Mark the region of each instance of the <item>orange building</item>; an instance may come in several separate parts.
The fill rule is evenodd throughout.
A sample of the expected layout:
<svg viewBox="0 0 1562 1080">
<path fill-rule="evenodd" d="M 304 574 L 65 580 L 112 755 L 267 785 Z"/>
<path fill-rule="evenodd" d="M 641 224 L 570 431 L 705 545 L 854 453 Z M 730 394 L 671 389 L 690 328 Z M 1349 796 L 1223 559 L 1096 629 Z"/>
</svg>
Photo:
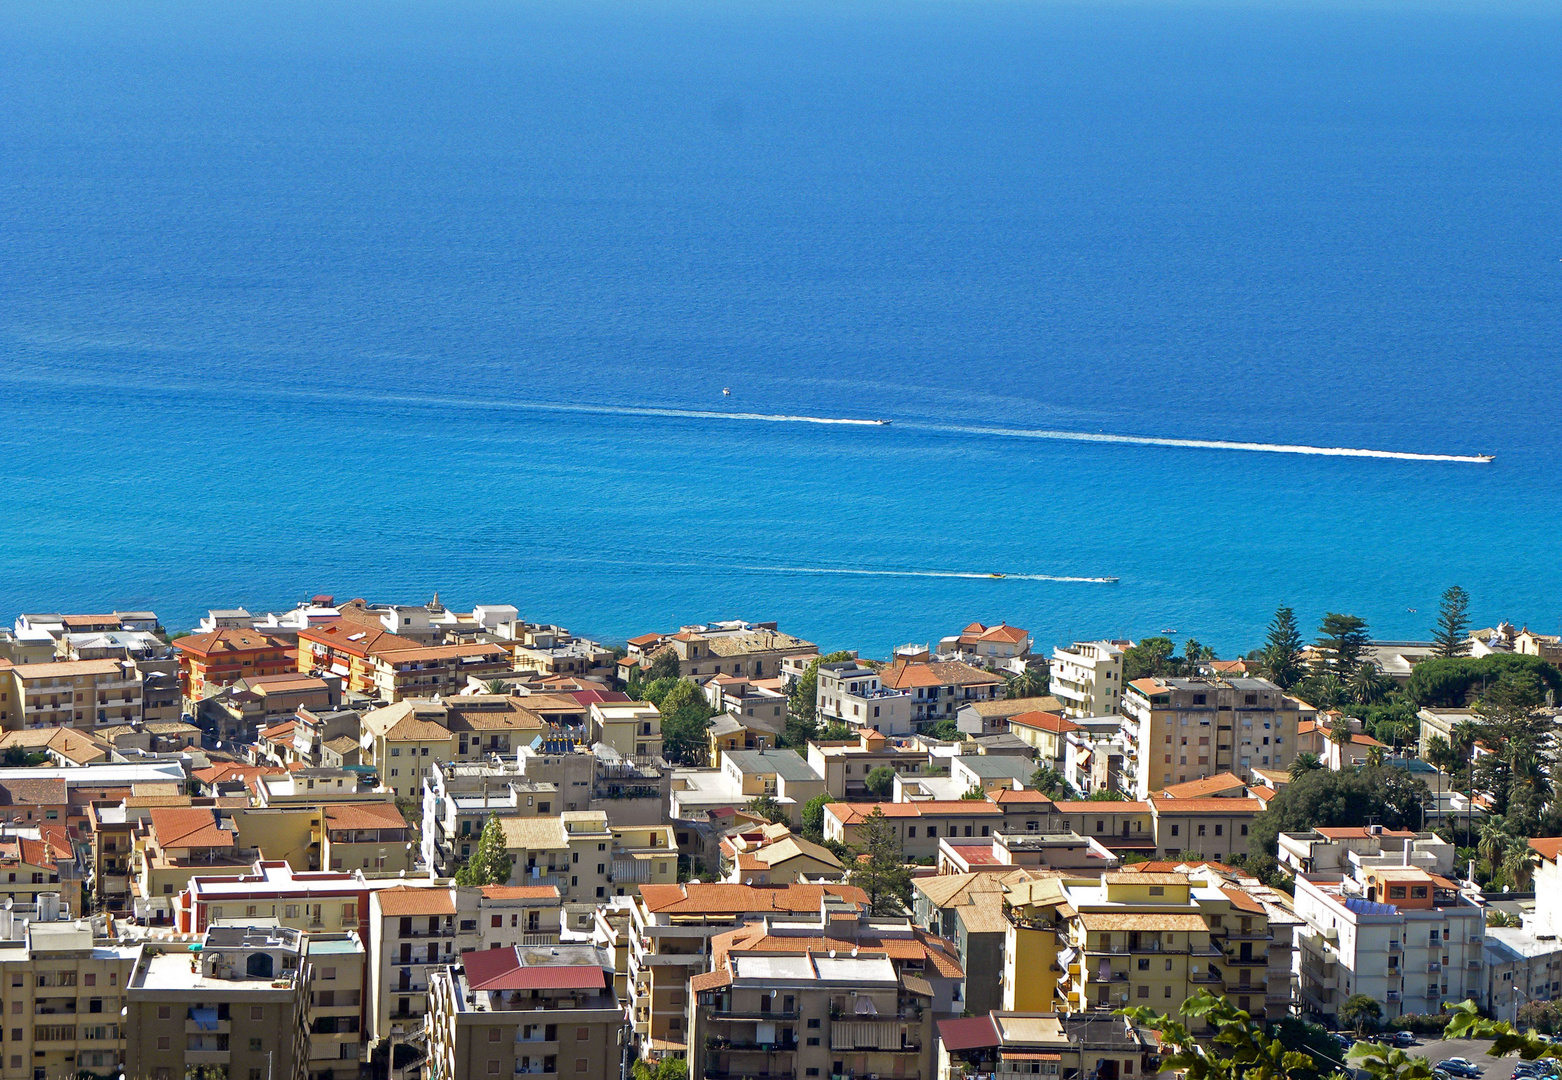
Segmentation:
<svg viewBox="0 0 1562 1080">
<path fill-rule="evenodd" d="M 228 629 L 175 639 L 174 646 L 181 654 L 180 682 L 186 712 L 193 712 L 196 703 L 240 679 L 296 671 L 297 653 L 285 640 L 253 630 Z"/>
</svg>

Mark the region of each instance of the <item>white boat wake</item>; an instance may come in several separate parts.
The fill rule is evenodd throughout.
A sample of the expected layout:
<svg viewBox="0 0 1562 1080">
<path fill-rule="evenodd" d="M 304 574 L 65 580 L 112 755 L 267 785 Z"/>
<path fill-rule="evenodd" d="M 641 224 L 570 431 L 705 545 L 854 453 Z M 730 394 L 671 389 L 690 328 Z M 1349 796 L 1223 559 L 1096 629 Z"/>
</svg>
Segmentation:
<svg viewBox="0 0 1562 1080">
<path fill-rule="evenodd" d="M 1099 577 L 1012 573 L 989 573 L 934 570 L 891 570 L 749 565 L 736 567 L 740 570 L 754 572 L 835 575 L 909 577 L 1023 580 L 1034 581 L 1105 584 L 1116 583 L 1119 579 L 1115 577 Z"/>
</svg>

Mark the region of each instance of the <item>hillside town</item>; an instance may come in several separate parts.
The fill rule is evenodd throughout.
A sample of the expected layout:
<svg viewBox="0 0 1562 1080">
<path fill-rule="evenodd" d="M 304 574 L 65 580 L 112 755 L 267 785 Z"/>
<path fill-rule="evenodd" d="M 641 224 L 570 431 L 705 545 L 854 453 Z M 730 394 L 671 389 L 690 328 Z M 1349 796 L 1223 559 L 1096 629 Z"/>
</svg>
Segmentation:
<svg viewBox="0 0 1562 1080">
<path fill-rule="evenodd" d="M 1431 1030 L 1466 1000 L 1488 1018 L 1548 1031 L 1562 1021 L 1562 805 L 1553 786 L 1562 640 L 1507 622 L 1474 628 L 1463 591 L 1451 588 L 1429 641 L 1375 641 L 1359 618 L 1328 613 L 1311 643 L 1284 607 L 1247 656 L 1223 660 L 1193 639 L 1083 640 L 1041 649 L 1024 628 L 976 621 L 882 658 L 821 648 L 773 622 L 723 621 L 656 628 L 612 646 L 525 617 L 512 605 L 385 604 L 321 595 L 280 613 L 215 608 L 189 630 L 169 630 L 152 611 L 22 614 L 0 636 L 0 955 L 5 1079 L 326 1080 L 567 1076 L 570 1080 L 1051 1076 L 1056 1080 L 1117 1080 L 1156 1072 L 1171 1049 L 1149 1018 L 1207 992 L 1260 1023 L 1294 1022 L 1295 1030 Z"/>
</svg>

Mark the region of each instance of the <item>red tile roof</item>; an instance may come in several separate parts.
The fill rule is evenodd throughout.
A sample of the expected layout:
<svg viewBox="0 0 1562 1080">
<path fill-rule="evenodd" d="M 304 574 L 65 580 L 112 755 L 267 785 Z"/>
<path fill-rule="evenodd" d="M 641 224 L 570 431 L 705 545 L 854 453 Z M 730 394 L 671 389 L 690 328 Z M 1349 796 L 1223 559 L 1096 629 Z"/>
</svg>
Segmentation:
<svg viewBox="0 0 1562 1080">
<path fill-rule="evenodd" d="M 566 989 L 601 990 L 607 986 L 603 969 L 594 965 L 527 966 L 522 964 L 517 949 L 510 947 L 461 954 L 468 983 L 473 990 L 486 991 L 532 989 Z"/>
<path fill-rule="evenodd" d="M 1168 798 L 1158 795 L 1151 795 L 1149 801 L 1156 812 L 1169 814 L 1204 813 L 1240 815 L 1245 814 L 1257 814 L 1263 810 L 1263 801 L 1253 798 Z"/>
<path fill-rule="evenodd" d="M 938 1034 L 945 1049 L 952 1051 L 976 1049 L 995 1048 L 1001 1045 L 1001 1039 L 990 1014 L 976 1017 L 942 1020 L 937 1022 Z"/>
<path fill-rule="evenodd" d="M 283 639 L 253 630 L 243 629 L 227 629 L 199 635 L 189 635 L 175 639 L 173 643 L 174 647 L 184 653 L 204 658 L 216 655 L 285 651 L 291 649 L 291 644 Z"/>
<path fill-rule="evenodd" d="M 1562 837 L 1548 837 L 1546 838 L 1531 838 L 1528 845 L 1548 861 L 1557 861 L 1562 854 Z"/>
<path fill-rule="evenodd" d="M 235 834 L 231 831 L 219 828 L 213 809 L 202 808 L 152 808 L 149 813 L 152 831 L 160 848 L 214 848 L 235 846 Z"/>
<path fill-rule="evenodd" d="M 374 895 L 378 898 L 382 914 L 387 916 L 452 915 L 456 913 L 455 903 L 448 889 L 443 887 L 414 887 L 400 885 L 376 891 Z"/>
<path fill-rule="evenodd" d="M 1079 725 L 1059 714 L 1037 711 L 1018 714 L 1009 718 L 1009 724 L 1061 734 L 1079 730 Z"/>
<path fill-rule="evenodd" d="M 408 827 L 406 821 L 398 809 L 390 803 L 369 803 L 365 804 L 339 804 L 326 806 L 325 819 L 329 828 L 358 830 L 381 829 L 404 829 Z"/>
<path fill-rule="evenodd" d="M 691 883 L 684 884 L 640 885 L 640 894 L 648 910 L 670 915 L 785 912 L 817 913 L 826 894 L 863 905 L 868 903 L 867 893 L 855 886 L 835 884 L 818 885 L 796 884 L 781 886 L 753 886 L 724 883 Z"/>
<path fill-rule="evenodd" d="M 945 817 L 950 816 L 1003 816 L 1003 807 L 989 801 L 963 800 L 926 800 L 906 803 L 831 803 L 824 807 L 826 813 L 839 819 L 845 825 L 855 825 L 866 819 L 877 807 L 887 818 L 919 818 L 925 816 Z"/>
</svg>

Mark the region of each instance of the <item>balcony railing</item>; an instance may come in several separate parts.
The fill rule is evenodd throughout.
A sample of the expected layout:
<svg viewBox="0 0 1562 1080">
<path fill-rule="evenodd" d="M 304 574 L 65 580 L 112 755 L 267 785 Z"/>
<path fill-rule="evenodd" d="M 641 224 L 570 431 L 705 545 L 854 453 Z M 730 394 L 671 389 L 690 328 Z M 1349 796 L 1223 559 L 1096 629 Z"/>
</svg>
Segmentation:
<svg viewBox="0 0 1562 1080">
<path fill-rule="evenodd" d="M 782 1011 L 770 1011 L 723 1009 L 712 1009 L 708 1015 L 712 1020 L 742 1022 L 762 1022 L 772 1020 L 794 1020 L 799 1018 L 800 1014 L 798 1010 Z"/>
</svg>

